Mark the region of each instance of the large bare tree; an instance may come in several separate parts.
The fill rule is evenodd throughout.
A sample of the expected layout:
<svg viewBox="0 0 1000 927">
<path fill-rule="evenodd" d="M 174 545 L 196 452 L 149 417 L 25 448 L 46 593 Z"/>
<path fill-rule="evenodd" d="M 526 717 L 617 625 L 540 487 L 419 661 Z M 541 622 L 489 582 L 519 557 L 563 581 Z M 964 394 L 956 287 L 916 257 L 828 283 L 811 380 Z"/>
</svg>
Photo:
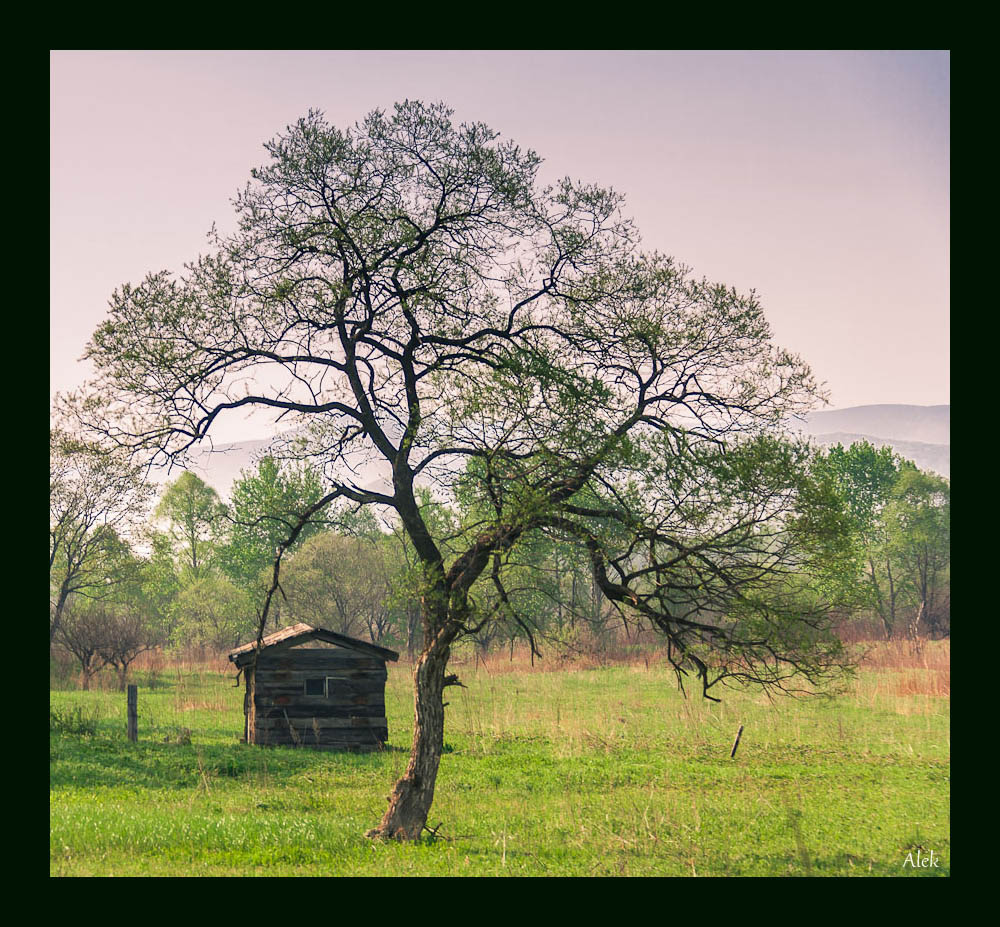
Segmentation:
<svg viewBox="0 0 1000 927">
<path fill-rule="evenodd" d="M 670 258 L 644 252 L 615 192 L 566 179 L 545 187 L 538 179 L 540 159 L 479 123 L 456 125 L 445 106 L 406 102 L 342 132 L 314 111 L 267 144 L 269 158 L 234 201 L 239 226 L 175 278 L 164 271 L 119 289 L 87 352 L 99 375 L 69 406 L 106 440 L 163 460 L 181 458 L 224 417 L 254 406 L 297 421 L 284 452 L 322 465 L 328 490 L 298 525 L 335 500 L 393 510 L 420 564 L 422 645 L 414 670 L 415 722 L 410 761 L 373 836 L 416 840 L 425 829 L 443 746 L 446 687 L 459 681 L 446 671 L 453 642 L 513 606 L 504 586 L 505 566 L 518 545 L 539 531 L 570 539 L 586 550 L 596 583 L 607 600 L 663 631 L 679 679 L 692 673 L 706 695 L 721 682 L 804 688 L 823 682 L 844 663 L 829 631 L 822 576 L 839 550 L 834 496 L 804 476 L 805 449 L 767 435 L 782 418 L 808 408 L 817 394 L 806 364 L 774 346 L 757 297 L 698 279 Z M 418 486 L 449 495 L 460 485 L 477 516 L 446 548 L 430 529 L 418 503 Z M 280 545 L 271 592 L 276 590 L 284 545 Z M 486 582 L 492 591 L 488 604 L 474 590 Z"/>
</svg>

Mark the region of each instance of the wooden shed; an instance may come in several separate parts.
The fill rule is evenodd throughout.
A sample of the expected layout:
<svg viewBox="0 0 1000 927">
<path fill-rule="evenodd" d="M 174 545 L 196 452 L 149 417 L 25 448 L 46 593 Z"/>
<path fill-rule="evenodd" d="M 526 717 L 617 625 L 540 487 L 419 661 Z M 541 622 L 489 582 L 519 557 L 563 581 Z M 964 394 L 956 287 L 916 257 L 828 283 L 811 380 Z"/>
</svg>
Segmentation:
<svg viewBox="0 0 1000 927">
<path fill-rule="evenodd" d="M 254 744 L 303 746 L 315 749 L 360 751 L 380 748 L 388 739 L 384 695 L 387 661 L 398 661 L 399 653 L 331 631 L 301 623 L 264 636 L 259 653 L 254 642 L 240 646 L 229 653 L 229 658 L 243 674 L 245 683 L 245 727 L 243 741 Z"/>
</svg>

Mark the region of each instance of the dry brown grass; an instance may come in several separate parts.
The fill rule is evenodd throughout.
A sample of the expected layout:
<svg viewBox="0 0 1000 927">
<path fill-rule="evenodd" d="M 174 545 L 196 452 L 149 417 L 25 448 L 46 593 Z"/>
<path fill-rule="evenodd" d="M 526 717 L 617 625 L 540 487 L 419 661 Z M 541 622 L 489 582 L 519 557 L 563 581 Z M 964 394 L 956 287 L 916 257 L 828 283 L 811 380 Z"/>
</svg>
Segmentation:
<svg viewBox="0 0 1000 927">
<path fill-rule="evenodd" d="M 916 641 L 906 640 L 882 641 L 872 641 L 864 644 L 864 657 L 861 665 L 875 669 L 897 670 L 914 669 L 945 671 L 950 670 L 950 640 L 933 641 L 922 639 Z"/>
<path fill-rule="evenodd" d="M 542 657 L 533 657 L 528 644 L 516 644 L 514 648 L 503 647 L 485 656 L 477 652 L 458 653 L 449 661 L 451 665 L 467 673 L 484 673 L 491 676 L 527 673 L 545 673 L 567 671 L 584 671 L 613 666 L 628 666 L 645 669 L 666 663 L 666 648 L 660 645 L 660 639 L 647 635 L 641 639 L 637 636 L 601 641 L 587 641 L 576 647 L 565 648 L 554 645 L 542 645 Z M 405 656 L 399 661 L 402 665 L 407 663 Z"/>
<path fill-rule="evenodd" d="M 860 703 L 872 706 L 877 702 L 890 702 L 894 711 L 919 712 L 925 698 L 950 698 L 950 641 L 868 640 L 850 644 L 859 659 L 859 674 L 852 687 Z M 485 656 L 470 649 L 458 652 L 450 662 L 461 677 L 473 676 L 500 677 L 517 674 L 587 671 L 610 666 L 630 667 L 641 672 L 667 665 L 667 653 L 655 638 L 640 641 L 635 638 L 599 642 L 590 640 L 575 650 L 562 650 L 553 645 L 543 647 L 543 658 L 532 658 L 528 645 L 501 648 Z M 146 684 L 155 689 L 159 680 L 179 683 L 175 696 L 175 711 L 217 710 L 224 706 L 189 697 L 183 680 L 207 675 L 232 680 L 235 670 L 225 654 L 196 650 L 178 654 L 155 651 L 140 656 L 133 665 L 133 671 L 144 673 Z M 91 688 L 109 691 L 117 689 L 117 679 L 111 670 L 103 670 L 92 679 Z M 70 662 L 53 669 L 61 678 L 57 687 L 74 687 L 76 674 Z M 397 666 L 408 674 L 413 667 L 404 652 Z"/>
<path fill-rule="evenodd" d="M 861 665 L 887 675 L 884 683 L 892 693 L 901 696 L 915 696 L 950 697 L 950 641 L 922 641 L 879 642 L 870 646 Z"/>
<path fill-rule="evenodd" d="M 228 674 L 233 672 L 233 665 L 225 654 L 199 648 L 187 651 L 166 653 L 160 650 L 148 652 L 140 656 L 133 665 L 136 670 L 157 673 L 167 672 Z"/>
<path fill-rule="evenodd" d="M 950 699 L 950 640 L 933 641 L 923 640 L 872 641 L 864 645 L 857 678 L 854 684 L 854 694 L 860 704 L 906 715 L 935 713 L 940 699 Z"/>
</svg>

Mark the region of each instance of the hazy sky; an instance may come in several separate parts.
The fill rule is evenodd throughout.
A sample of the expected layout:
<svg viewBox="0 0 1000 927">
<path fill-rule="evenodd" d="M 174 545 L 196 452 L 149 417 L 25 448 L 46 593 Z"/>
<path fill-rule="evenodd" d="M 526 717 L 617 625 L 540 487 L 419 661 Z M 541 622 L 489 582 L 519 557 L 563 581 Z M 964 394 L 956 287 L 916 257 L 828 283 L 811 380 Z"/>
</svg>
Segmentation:
<svg viewBox="0 0 1000 927">
<path fill-rule="evenodd" d="M 79 359 L 116 286 L 162 268 L 178 271 L 207 246 L 205 235 L 214 221 L 223 233 L 233 227 L 230 199 L 266 157 L 261 144 L 314 107 L 341 128 L 402 99 L 445 100 L 459 120 L 480 120 L 542 156 L 544 180 L 569 175 L 623 192 L 648 249 L 671 254 L 702 276 L 760 294 L 778 343 L 802 355 L 829 389 L 833 408 L 872 403 L 949 403 L 949 55 L 938 52 L 53 52 L 51 56 L 51 392 L 77 387 L 88 373 Z M 258 437 L 261 429 L 233 422 L 218 440 Z"/>
</svg>

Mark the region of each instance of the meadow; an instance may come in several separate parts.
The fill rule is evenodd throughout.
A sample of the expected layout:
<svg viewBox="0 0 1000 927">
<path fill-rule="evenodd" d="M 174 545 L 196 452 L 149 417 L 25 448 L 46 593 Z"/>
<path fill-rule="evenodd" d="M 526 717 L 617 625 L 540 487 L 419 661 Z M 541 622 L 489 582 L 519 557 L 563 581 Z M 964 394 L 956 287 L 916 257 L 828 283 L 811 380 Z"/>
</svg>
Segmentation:
<svg viewBox="0 0 1000 927">
<path fill-rule="evenodd" d="M 656 656 L 531 665 L 520 655 L 460 661 L 454 666 L 467 688 L 449 688 L 445 747 L 429 824 L 438 830 L 416 846 L 369 842 L 362 834 L 379 821 L 392 783 L 405 770 L 412 727 L 410 666 L 391 664 L 385 697 L 391 744 L 381 753 L 343 754 L 242 745 L 242 692 L 225 660 L 198 662 L 148 660 L 133 673 L 139 688 L 139 742 L 126 739 L 126 699 L 108 680 L 90 692 L 50 679 L 50 874 L 54 876 L 396 876 L 941 876 L 950 874 L 950 643 L 872 643 L 857 675 L 836 698 L 778 699 L 730 691 L 719 705 L 679 693 L 673 675 Z M 740 724 L 745 728 L 735 759 L 729 753 Z M 933 850 L 935 866 L 909 866 L 905 860 L 927 859 Z"/>
</svg>

